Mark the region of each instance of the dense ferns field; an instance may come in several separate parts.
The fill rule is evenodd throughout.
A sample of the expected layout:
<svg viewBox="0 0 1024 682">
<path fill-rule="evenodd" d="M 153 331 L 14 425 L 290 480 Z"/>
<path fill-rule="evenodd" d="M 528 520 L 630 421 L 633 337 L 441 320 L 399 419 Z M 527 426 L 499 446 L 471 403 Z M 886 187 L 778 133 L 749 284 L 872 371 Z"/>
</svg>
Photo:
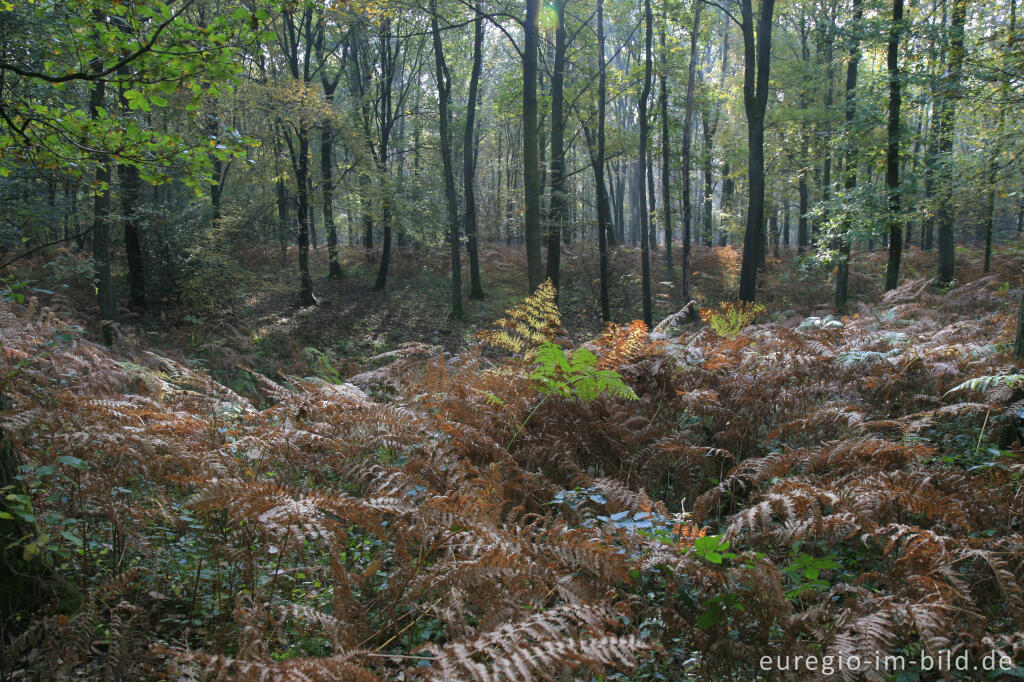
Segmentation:
<svg viewBox="0 0 1024 682">
<path fill-rule="evenodd" d="M 794 318 L 775 323 L 728 305 L 704 314 L 707 325 L 670 318 L 651 333 L 638 322 L 575 345 L 565 338 L 550 287 L 512 309 L 470 349 L 455 354 L 414 342 L 378 357 L 369 369 L 345 379 L 326 365 L 320 376 L 261 382 L 262 399 L 243 397 L 197 370 L 150 351 L 113 354 L 31 299 L 0 302 L 3 459 L 9 469 L 0 525 L 17 542 L 3 549 L 4 679 L 367 680 L 687 679 L 956 679 L 1024 675 L 1024 508 L 1020 370 L 1009 361 L 1016 304 L 1006 278 L 993 275 L 938 292 L 925 280 L 912 281 L 843 318 Z"/>
</svg>

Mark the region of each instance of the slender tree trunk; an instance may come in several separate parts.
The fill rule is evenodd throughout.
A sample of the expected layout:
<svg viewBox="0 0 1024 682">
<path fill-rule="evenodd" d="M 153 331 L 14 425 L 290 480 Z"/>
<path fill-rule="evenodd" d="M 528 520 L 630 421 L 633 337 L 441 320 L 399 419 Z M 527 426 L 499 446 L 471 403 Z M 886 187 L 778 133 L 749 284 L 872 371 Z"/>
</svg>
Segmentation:
<svg viewBox="0 0 1024 682">
<path fill-rule="evenodd" d="M 109 244 L 111 175 L 106 155 L 101 155 L 97 160 L 95 174 L 94 212 L 92 234 L 93 256 L 95 272 L 95 282 L 104 342 L 109 345 L 114 341 L 114 325 L 117 320 L 116 302 L 111 279 L 110 248 Z M 101 79 L 95 81 L 90 93 L 90 118 L 96 119 L 105 99 L 105 81 Z M 97 10 L 94 14 L 97 21 L 105 21 L 103 14 Z M 97 60 L 93 65 L 94 70 L 102 69 L 102 64 Z"/>
<path fill-rule="evenodd" d="M 922 250 L 928 251 L 932 250 L 934 245 L 935 217 L 932 208 L 934 196 L 935 171 L 937 146 L 936 131 L 937 127 L 934 110 L 937 105 L 934 91 L 932 97 L 932 120 L 927 132 L 926 146 L 924 154 L 924 187 L 925 203 L 928 209 L 922 225 L 921 244 Z"/>
<path fill-rule="evenodd" d="M 752 0 L 741 0 L 742 24 L 744 40 L 744 103 L 748 126 L 748 178 L 749 194 L 740 281 L 739 299 L 750 302 L 755 301 L 758 255 L 764 224 L 764 119 L 768 97 L 772 23 L 775 0 L 761 0 L 755 37 Z"/>
<path fill-rule="evenodd" d="M 127 273 L 130 306 L 137 312 L 143 312 L 146 308 L 144 263 L 141 242 L 139 208 L 141 201 L 141 181 L 138 169 L 128 164 L 118 163 L 117 170 L 121 187 L 121 206 L 126 254 Z M 120 104 L 122 116 L 126 118 L 132 116 L 123 86 L 120 91 Z M 124 67 L 118 71 L 122 77 L 128 77 L 128 68 Z"/>
<path fill-rule="evenodd" d="M 790 203 L 787 197 L 784 202 L 783 217 L 783 246 L 788 249 L 791 245 Z"/>
<path fill-rule="evenodd" d="M 706 116 L 702 116 L 703 145 L 702 150 L 703 202 L 703 225 L 702 229 L 704 245 L 710 248 L 713 244 L 713 179 L 712 175 L 713 129 L 709 128 L 709 123 Z"/>
<path fill-rule="evenodd" d="M 549 219 L 547 239 L 547 276 L 557 288 L 559 284 L 561 245 L 561 239 L 567 211 L 567 197 L 565 189 L 565 158 L 564 139 L 565 135 L 564 96 L 564 75 L 565 69 L 566 35 L 564 17 L 566 0 L 555 0 L 554 6 L 557 17 L 551 89 L 551 159 Z"/>
<path fill-rule="evenodd" d="M 529 290 L 533 291 L 543 282 L 544 272 L 541 244 L 540 206 L 541 193 L 538 139 L 538 101 L 537 97 L 538 31 L 538 16 L 541 0 L 526 0 L 526 12 L 524 29 L 523 76 L 523 144 L 524 224 Z"/>
<path fill-rule="evenodd" d="M 321 179 L 322 185 L 323 219 L 326 232 L 329 268 L 328 279 L 337 280 L 343 278 L 343 273 L 339 258 L 337 230 L 333 210 L 333 139 L 334 133 L 333 128 L 329 122 L 325 122 L 321 132 Z"/>
<path fill-rule="evenodd" d="M 381 291 L 385 289 L 388 276 L 393 239 L 392 225 L 393 209 L 393 203 L 391 197 L 385 193 L 381 200 L 381 255 L 377 275 L 374 286 L 374 290 Z"/>
<path fill-rule="evenodd" d="M 121 208 L 124 219 L 124 231 L 130 302 L 132 308 L 138 312 L 146 311 L 145 275 L 138 210 L 141 199 L 141 184 L 138 168 L 125 164 L 119 164 L 118 168 L 121 182 Z"/>
<path fill-rule="evenodd" d="M 721 206 L 721 214 L 726 215 L 731 213 L 733 202 L 733 198 L 735 187 L 735 182 L 731 175 L 731 170 L 728 161 L 724 161 L 722 171 L 722 180 L 723 184 Z M 725 247 L 728 242 L 728 232 L 726 228 L 725 221 L 721 221 L 720 228 L 719 247 Z"/>
<path fill-rule="evenodd" d="M 648 100 L 650 96 L 652 72 L 652 43 L 653 19 L 650 0 L 644 0 L 645 44 L 645 61 L 643 85 L 639 103 L 639 116 L 640 136 L 639 161 L 637 178 L 639 185 L 638 199 L 639 207 L 642 275 L 642 303 L 643 319 L 649 328 L 653 326 L 649 225 L 651 217 L 648 211 L 647 198 L 644 188 L 648 155 L 649 124 L 648 117 Z"/>
<path fill-rule="evenodd" d="M 953 195 L 952 157 L 953 145 L 953 134 L 964 56 L 964 29 L 968 0 L 953 0 L 953 10 L 951 19 L 949 68 L 942 77 L 943 83 L 941 90 L 943 102 L 937 133 L 941 178 L 939 184 L 940 198 L 937 212 L 938 234 L 938 279 L 941 284 L 948 284 L 953 280 L 955 269 L 955 252 L 952 203 Z"/>
<path fill-rule="evenodd" d="M 598 123 L 596 156 L 592 162 L 597 195 L 599 266 L 599 299 L 602 321 L 606 322 L 610 321 L 610 312 L 608 282 L 608 263 L 607 244 L 609 235 L 614 237 L 611 222 L 611 216 L 604 176 L 605 154 L 606 82 L 606 74 L 603 11 L 603 0 L 597 0 L 598 66 L 599 77 L 598 90 Z"/>
<path fill-rule="evenodd" d="M 698 41 L 701 13 L 704 3 L 697 1 L 694 7 L 693 24 L 690 37 L 690 49 L 686 90 L 686 97 L 683 127 L 682 151 L 683 245 L 681 288 L 683 302 L 690 301 L 690 272 L 692 211 L 691 202 L 691 153 L 693 106 Z"/>
<path fill-rule="evenodd" d="M 886 274 L 886 291 L 896 288 L 898 284 L 903 244 L 900 210 L 901 210 L 899 168 L 901 87 L 898 57 L 903 18 L 903 0 L 894 0 L 893 7 L 892 21 L 887 49 L 887 60 L 889 83 L 889 109 L 886 182 L 888 195 L 888 211 L 889 255 Z"/>
<path fill-rule="evenodd" d="M 1003 129 L 1005 109 L 1000 108 L 998 124 L 996 130 L 996 143 L 991 146 L 988 171 L 988 181 L 987 214 L 985 224 L 985 240 L 984 273 L 989 274 L 991 266 L 993 234 L 995 227 L 996 187 L 998 176 L 999 147 Z"/>
<path fill-rule="evenodd" d="M 374 217 L 372 207 L 374 203 L 372 196 L 372 191 L 370 177 L 365 172 L 360 179 L 361 194 L 360 195 L 360 205 L 362 217 L 363 247 L 369 255 L 374 246 Z"/>
<path fill-rule="evenodd" d="M 297 153 L 295 161 L 295 169 L 297 189 L 298 251 L 298 260 L 300 272 L 300 305 L 305 306 L 315 305 L 312 281 L 309 266 L 309 197 L 308 192 L 309 160 L 309 131 L 306 123 L 302 120 L 298 125 L 296 136 L 297 140 Z"/>
<path fill-rule="evenodd" d="M 462 304 L 461 277 L 461 247 L 460 227 L 453 165 L 452 160 L 449 127 L 450 120 L 449 105 L 451 82 L 444 54 L 437 14 L 437 0 L 430 0 L 431 28 L 435 60 L 435 78 L 438 90 L 440 147 L 444 174 L 445 193 L 449 231 L 452 288 L 451 297 L 451 317 L 463 318 L 465 314 Z M 471 150 L 465 150 L 466 155 L 471 155 Z"/>
<path fill-rule="evenodd" d="M 470 266 L 470 299 L 483 299 L 485 295 L 482 285 L 479 261 L 475 190 L 475 179 L 477 144 L 475 121 L 480 76 L 482 65 L 483 42 L 485 34 L 484 27 L 484 17 L 477 3 L 474 24 L 474 36 L 473 63 L 469 87 L 463 149 L 464 214 L 464 228 L 467 238 L 467 247 Z"/>
<path fill-rule="evenodd" d="M 281 143 L 281 134 L 277 123 L 274 125 L 274 159 L 276 179 L 276 195 L 278 211 L 278 235 L 280 254 L 280 263 L 282 268 L 287 267 L 287 250 L 289 241 L 289 199 L 286 188 L 285 179 L 285 173 L 281 161 L 282 154 Z"/>
<path fill-rule="evenodd" d="M 669 96 L 667 82 L 667 54 L 666 35 L 668 18 L 666 13 L 662 18 L 660 34 L 660 59 L 661 67 L 659 76 L 660 81 L 661 134 L 662 188 L 663 222 L 665 246 L 665 255 L 668 281 L 674 281 L 674 266 L 672 252 L 672 220 L 670 184 L 671 178 L 670 168 L 671 164 L 669 113 Z"/>
<path fill-rule="evenodd" d="M 847 125 L 845 152 L 845 177 L 844 188 L 850 195 L 857 185 L 857 157 L 853 124 L 856 113 L 856 88 L 860 56 L 859 41 L 859 31 L 863 13 L 860 0 L 853 0 L 853 17 L 845 89 L 845 120 Z M 845 311 L 848 301 L 848 289 L 850 260 L 852 219 L 847 211 L 843 219 L 842 229 L 839 238 L 839 249 L 835 303 L 837 309 Z"/>
</svg>

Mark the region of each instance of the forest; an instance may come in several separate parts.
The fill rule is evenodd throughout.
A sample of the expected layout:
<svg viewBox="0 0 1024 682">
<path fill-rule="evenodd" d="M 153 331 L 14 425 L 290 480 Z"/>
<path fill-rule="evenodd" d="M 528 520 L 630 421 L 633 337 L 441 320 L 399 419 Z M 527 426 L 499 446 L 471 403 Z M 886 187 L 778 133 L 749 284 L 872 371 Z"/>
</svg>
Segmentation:
<svg viewBox="0 0 1024 682">
<path fill-rule="evenodd" d="M 1024 678 L 1024 38 L 1012 0 L 0 0 L 0 682 L 20 680 L 609 680 L 1007 680 Z"/>
</svg>

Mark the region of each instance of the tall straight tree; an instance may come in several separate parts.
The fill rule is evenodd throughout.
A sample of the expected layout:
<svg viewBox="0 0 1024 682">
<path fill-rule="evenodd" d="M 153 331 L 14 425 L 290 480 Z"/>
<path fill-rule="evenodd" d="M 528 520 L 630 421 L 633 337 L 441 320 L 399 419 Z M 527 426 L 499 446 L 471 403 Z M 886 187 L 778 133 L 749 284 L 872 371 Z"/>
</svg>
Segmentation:
<svg viewBox="0 0 1024 682">
<path fill-rule="evenodd" d="M 936 220 L 938 228 L 938 281 L 943 284 L 949 284 L 954 277 L 955 265 L 955 253 L 952 204 L 953 196 L 953 178 L 952 169 L 953 137 L 957 106 L 956 102 L 960 95 L 960 84 L 965 53 L 964 40 L 967 0 L 953 0 L 949 42 L 949 67 L 942 76 L 939 92 L 943 101 L 936 125 L 936 133 L 938 152 L 938 183 L 939 201 L 936 213 Z"/>
<path fill-rule="evenodd" d="M 845 175 L 844 190 L 851 195 L 857 184 L 857 159 L 853 128 L 856 115 L 856 89 L 860 57 L 859 34 L 863 11 L 860 0 L 852 0 L 853 16 L 850 34 L 850 42 L 845 89 L 845 110 L 846 132 L 844 149 L 845 163 Z M 835 305 L 839 310 L 845 310 L 848 300 L 848 290 L 850 261 L 852 216 L 847 211 L 843 218 L 842 229 L 838 238 L 838 254 Z"/>
<path fill-rule="evenodd" d="M 467 245 L 470 267 L 470 298 L 481 299 L 485 297 L 480 274 L 475 192 L 475 180 L 477 145 L 475 124 L 484 39 L 484 16 L 477 2 L 475 6 L 473 61 L 469 86 L 463 148 L 463 163 L 464 205 L 463 228 L 467 238 Z"/>
<path fill-rule="evenodd" d="M 597 196 L 599 267 L 599 303 L 603 322 L 610 322 L 610 310 L 608 284 L 608 256 L 607 251 L 608 235 L 612 233 L 611 211 L 604 177 L 605 153 L 606 98 L 607 94 L 603 10 L 603 0 L 597 0 L 596 15 L 598 51 L 598 99 L 597 103 L 598 125 L 596 145 L 596 152 L 591 156 Z M 588 147 L 593 150 L 594 146 L 588 138 Z"/>
<path fill-rule="evenodd" d="M 691 149 L 694 94 L 698 38 L 703 0 L 695 0 L 694 5 L 693 25 L 691 31 L 690 49 L 686 93 L 682 147 L 682 171 L 683 185 L 682 189 L 683 209 L 683 248 L 681 285 L 683 301 L 690 301 L 690 273 L 692 208 L 691 203 Z"/>
<path fill-rule="evenodd" d="M 312 281 L 309 266 L 309 229 L 310 225 L 308 188 L 309 170 L 309 121 L 305 112 L 300 112 L 298 119 L 292 126 L 295 134 L 295 141 L 290 134 L 285 136 L 291 159 L 297 191 L 298 247 L 298 260 L 300 272 L 300 306 L 315 306 Z M 296 8 L 290 8 L 282 13 L 282 31 L 279 38 L 289 74 L 295 81 L 305 84 L 311 82 L 312 74 L 311 63 L 313 36 L 316 31 L 314 27 L 313 6 L 307 3 L 296 19 Z"/>
<path fill-rule="evenodd" d="M 541 195 L 538 135 L 539 130 L 538 115 L 537 80 L 539 30 L 538 25 L 540 0 L 526 0 L 526 12 L 524 25 L 523 59 L 523 139 L 524 235 L 526 249 L 529 290 L 533 291 L 543 282 L 544 265 L 542 256 L 540 214 Z"/>
<path fill-rule="evenodd" d="M 321 7 L 321 20 L 325 25 L 318 33 L 315 43 L 315 47 L 324 95 L 328 110 L 321 125 L 321 144 L 320 165 L 323 220 L 325 228 L 328 254 L 329 279 L 336 280 L 341 279 L 343 274 L 339 258 L 337 230 L 334 217 L 334 144 L 335 132 L 331 117 L 334 105 L 334 96 L 343 73 L 340 68 L 332 74 L 327 67 L 328 55 L 325 50 L 326 22 L 322 15 Z"/>
<path fill-rule="evenodd" d="M 758 259 L 764 223 L 764 199 L 765 189 L 764 166 L 764 121 L 768 97 L 773 15 L 775 0 L 761 0 L 755 32 L 752 0 L 740 0 L 742 19 L 740 23 L 744 41 L 744 75 L 743 96 L 748 128 L 748 183 L 749 193 L 740 279 L 739 299 L 750 302 L 755 301 Z"/>
<path fill-rule="evenodd" d="M 984 263 L 983 272 L 989 274 L 991 266 L 993 233 L 995 229 L 996 190 L 999 167 L 999 151 L 1005 118 L 1005 109 L 1000 107 L 995 135 L 996 142 L 991 145 L 987 175 L 988 185 L 986 204 L 985 237 Z"/>
<path fill-rule="evenodd" d="M 130 299 L 131 306 L 135 311 L 140 312 L 146 310 L 145 278 L 141 239 L 140 213 L 141 181 L 138 169 L 130 164 L 118 163 L 117 170 L 121 188 L 121 208 L 123 224 Z M 122 83 L 119 93 L 121 113 L 126 119 L 131 117 L 130 106 L 126 96 L 126 86 Z M 119 70 L 120 75 L 128 76 L 128 66 Z M 220 194 L 220 185 L 212 189 L 212 193 Z M 219 170 L 218 161 L 214 161 L 214 173 Z"/>
<path fill-rule="evenodd" d="M 645 61 L 643 85 L 639 103 L 639 122 L 640 132 L 638 180 L 638 200 L 639 206 L 642 277 L 642 302 L 643 320 L 650 328 L 653 323 L 649 226 L 651 218 L 648 208 L 647 194 L 644 189 L 648 159 L 649 126 L 648 113 L 648 100 L 650 96 L 652 75 L 652 44 L 653 16 L 650 0 L 644 0 L 645 48 Z"/>
<path fill-rule="evenodd" d="M 565 0 L 554 0 L 554 9 L 556 16 L 555 39 L 551 89 L 551 161 L 550 184 L 550 205 L 547 241 L 547 276 L 557 288 L 559 284 L 561 243 L 561 237 L 568 205 L 565 189 L 565 148 L 564 81 L 566 57 Z"/>
<path fill-rule="evenodd" d="M 713 244 L 713 177 L 712 173 L 713 159 L 713 144 L 721 113 L 721 105 L 717 97 L 713 98 L 705 98 L 705 104 L 701 117 L 703 140 L 702 160 L 703 170 L 704 211 L 703 218 L 703 238 L 705 245 L 710 248 Z M 726 17 L 723 22 L 722 43 L 722 59 L 719 86 L 719 92 L 724 92 L 725 82 L 727 74 L 729 43 L 729 21 Z"/>
<path fill-rule="evenodd" d="M 902 30 L 904 5 L 903 0 L 893 0 L 893 10 L 887 49 L 887 61 L 889 86 L 888 137 L 886 160 L 886 183 L 887 189 L 889 248 L 885 287 L 886 291 L 896 288 L 898 284 L 903 244 L 900 210 L 901 206 L 900 193 L 899 162 L 901 91 L 899 63 L 899 47 Z"/>
<path fill-rule="evenodd" d="M 465 316 L 462 304 L 461 279 L 461 259 L 460 226 L 451 151 L 449 106 L 451 87 L 451 80 L 444 54 L 437 12 L 437 0 L 429 0 L 431 30 L 435 61 L 435 78 L 438 92 L 440 148 L 442 159 L 451 256 L 451 316 L 460 318 Z M 466 149 L 467 154 L 472 153 Z"/>
<path fill-rule="evenodd" d="M 95 288 L 99 305 L 103 340 L 109 345 L 114 341 L 114 326 L 117 320 L 116 302 L 111 277 L 109 234 L 110 230 L 110 188 L 111 175 L 108 156 L 101 153 L 96 160 L 94 182 L 95 190 L 93 204 L 92 246 L 93 251 Z M 90 118 L 96 120 L 105 101 L 106 81 L 98 77 L 93 83 L 90 92 L 89 108 Z M 94 20 L 97 24 L 106 22 L 106 16 L 97 9 L 94 13 Z M 93 70 L 99 72 L 103 67 L 102 59 L 96 58 L 91 65 Z"/>
<path fill-rule="evenodd" d="M 674 280 L 674 265 L 672 255 L 672 244 L 671 195 L 670 191 L 671 169 L 669 106 L 669 95 L 667 83 L 667 42 L 666 38 L 668 19 L 667 2 L 663 1 L 663 13 L 659 37 L 660 47 L 660 70 L 659 75 L 660 91 L 662 163 L 661 169 L 662 175 L 662 188 L 663 222 L 665 245 L 665 259 L 669 281 Z"/>
</svg>

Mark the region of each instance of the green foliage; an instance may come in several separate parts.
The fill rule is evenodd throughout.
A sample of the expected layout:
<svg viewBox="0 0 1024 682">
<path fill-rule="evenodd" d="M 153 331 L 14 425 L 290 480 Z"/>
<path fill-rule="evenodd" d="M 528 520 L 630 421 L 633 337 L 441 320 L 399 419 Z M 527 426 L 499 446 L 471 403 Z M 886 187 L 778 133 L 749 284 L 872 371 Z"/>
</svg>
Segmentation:
<svg viewBox="0 0 1024 682">
<path fill-rule="evenodd" d="M 334 367 L 326 353 L 314 347 L 307 347 L 302 350 L 313 358 L 315 367 L 316 376 L 330 384 L 335 385 L 343 383 L 342 379 L 338 370 Z"/>
<path fill-rule="evenodd" d="M 1024 382 L 1024 374 L 1012 374 L 1010 375 L 989 375 L 976 377 L 961 383 L 949 390 L 946 394 L 952 393 L 965 390 L 971 390 L 984 391 L 990 388 L 1002 386 L 1007 386 L 1014 388 L 1021 386 Z"/>
<path fill-rule="evenodd" d="M 14 476 L 15 483 L 0 488 L 0 522 L 15 521 L 24 532 L 15 538 L 5 533 L 6 544 L 2 549 L 6 551 L 18 551 L 25 562 L 40 560 L 50 565 L 59 560 L 69 559 L 74 552 L 82 548 L 83 541 L 76 531 L 82 520 L 65 516 L 57 506 L 47 504 L 46 518 L 39 518 L 33 499 L 44 498 L 65 484 L 75 490 L 79 484 L 79 473 L 87 467 L 85 461 L 70 455 L 56 457 L 54 464 L 32 465 L 20 465 L 18 474 Z"/>
<path fill-rule="evenodd" d="M 817 557 L 805 552 L 798 552 L 788 566 L 783 569 L 784 574 L 789 578 L 792 588 L 786 592 L 786 596 L 791 600 L 799 599 L 800 595 L 809 590 L 820 589 L 825 589 L 829 588 L 829 582 L 821 578 L 822 571 L 840 569 L 841 565 L 835 560 L 834 555 L 823 557 Z"/>
<path fill-rule="evenodd" d="M 727 559 L 734 559 L 739 556 L 733 552 L 728 552 L 731 542 L 717 535 L 707 535 L 695 539 L 692 550 L 696 554 L 706 561 L 713 564 L 720 564 Z"/>
<path fill-rule="evenodd" d="M 720 336 L 724 338 L 732 338 L 739 334 L 742 329 L 751 324 L 759 313 L 763 312 L 767 309 L 762 305 L 757 303 L 741 301 L 735 303 L 723 301 L 716 310 L 712 309 L 705 309 L 700 311 L 700 318 L 707 324 Z"/>
<path fill-rule="evenodd" d="M 153 126 L 148 118 L 173 105 L 202 130 L 201 111 L 207 100 L 230 91 L 230 81 L 241 72 L 242 64 L 230 47 L 266 37 L 261 26 L 271 17 L 265 9 L 208 14 L 189 11 L 190 5 L 152 0 L 142 3 L 111 3 L 104 0 L 76 0 L 68 3 L 36 2 L 13 3 L 5 18 L 5 46 L 0 57 L 5 67 L 4 123 L 0 130 L 0 176 L 6 177 L 27 162 L 39 168 L 52 168 L 73 176 L 87 174 L 104 158 L 137 167 L 143 180 L 154 183 L 171 181 L 176 167 L 187 169 L 180 179 L 196 188 L 208 174 L 214 157 L 228 158 L 242 152 L 250 143 L 241 136 L 226 135 L 221 139 L 186 139 L 171 126 Z M 107 100 L 100 103 L 94 116 L 83 104 L 97 80 L 106 82 Z M 122 92 L 126 110 L 119 116 L 115 96 Z"/>
<path fill-rule="evenodd" d="M 597 368 L 599 358 L 585 348 L 579 348 L 567 354 L 565 350 L 551 342 L 543 342 L 536 353 L 536 365 L 530 377 L 535 383 L 539 391 L 547 395 L 557 395 L 569 398 L 578 398 L 587 404 L 606 392 L 615 397 L 631 400 L 638 400 L 637 395 L 623 380 L 616 371 Z"/>
</svg>

